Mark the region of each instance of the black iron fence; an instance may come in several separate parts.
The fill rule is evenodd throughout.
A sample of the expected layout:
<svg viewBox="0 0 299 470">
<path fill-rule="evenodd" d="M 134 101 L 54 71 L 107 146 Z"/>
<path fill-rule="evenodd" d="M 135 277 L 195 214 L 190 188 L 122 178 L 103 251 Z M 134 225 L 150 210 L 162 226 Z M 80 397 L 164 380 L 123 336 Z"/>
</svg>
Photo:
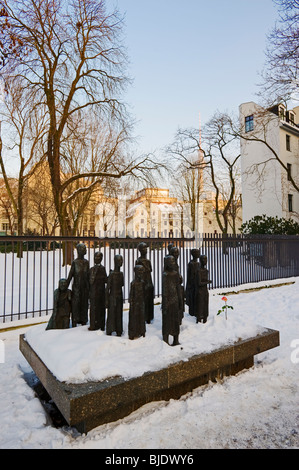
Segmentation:
<svg viewBox="0 0 299 470">
<path fill-rule="evenodd" d="M 186 284 L 188 262 L 191 258 L 191 248 L 200 248 L 201 253 L 207 255 L 211 281 L 210 289 L 232 287 L 243 284 L 275 279 L 299 276 L 299 236 L 255 236 L 211 234 L 204 234 L 197 238 L 116 238 L 78 237 L 29 237 L 4 236 L 0 237 L 0 323 L 52 314 L 53 292 L 57 288 L 59 279 L 68 276 L 70 263 L 76 254 L 75 246 L 79 241 L 85 243 L 87 247 L 86 257 L 93 267 L 95 252 L 100 250 L 103 254 L 103 263 L 108 274 L 114 265 L 114 255 L 120 253 L 123 257 L 123 269 L 125 282 L 124 291 L 124 301 L 128 300 L 130 283 L 133 278 L 133 268 L 139 253 L 137 247 L 141 240 L 148 244 L 148 256 L 152 264 L 152 275 L 156 298 L 160 297 L 162 292 L 162 275 L 165 255 L 168 253 L 167 246 L 171 242 L 178 247 L 180 252 L 179 261 L 180 271 Z"/>
</svg>

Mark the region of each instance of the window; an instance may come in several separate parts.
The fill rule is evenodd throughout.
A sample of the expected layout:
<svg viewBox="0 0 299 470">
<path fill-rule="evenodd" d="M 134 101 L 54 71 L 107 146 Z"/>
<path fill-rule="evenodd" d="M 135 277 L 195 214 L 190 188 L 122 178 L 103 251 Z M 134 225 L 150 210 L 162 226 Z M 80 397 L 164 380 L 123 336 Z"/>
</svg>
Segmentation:
<svg viewBox="0 0 299 470">
<path fill-rule="evenodd" d="M 294 124 L 294 114 L 291 113 L 290 112 L 289 117 L 291 124 Z"/>
<path fill-rule="evenodd" d="M 252 115 L 245 117 L 245 132 L 249 132 L 253 130 L 254 126 L 253 117 L 253 115 Z"/>
<path fill-rule="evenodd" d="M 288 163 L 287 164 L 287 178 L 289 182 L 291 180 L 292 172 L 292 165 Z"/>
<path fill-rule="evenodd" d="M 293 210 L 293 195 L 289 194 L 288 197 L 288 208 L 289 212 L 292 212 Z"/>
<path fill-rule="evenodd" d="M 291 150 L 290 139 L 290 135 L 286 135 L 286 150 L 290 151 Z"/>
<path fill-rule="evenodd" d="M 284 120 L 285 118 L 285 111 L 283 107 L 280 107 L 279 110 L 279 115 L 280 119 Z"/>
</svg>

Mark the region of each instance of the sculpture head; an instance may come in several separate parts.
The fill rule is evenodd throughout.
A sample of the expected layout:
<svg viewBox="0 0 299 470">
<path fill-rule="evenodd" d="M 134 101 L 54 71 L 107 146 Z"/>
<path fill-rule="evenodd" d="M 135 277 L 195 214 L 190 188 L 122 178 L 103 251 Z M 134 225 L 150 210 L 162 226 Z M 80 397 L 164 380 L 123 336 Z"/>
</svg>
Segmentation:
<svg viewBox="0 0 299 470">
<path fill-rule="evenodd" d="M 205 255 L 201 255 L 200 258 L 200 262 L 202 267 L 205 267 L 207 264 L 207 256 Z"/>
<path fill-rule="evenodd" d="M 94 257 L 94 263 L 97 264 L 101 264 L 103 258 L 103 254 L 102 253 L 98 251 L 99 252 L 95 252 Z"/>
<path fill-rule="evenodd" d="M 63 278 L 59 280 L 59 290 L 62 291 L 66 291 L 68 287 L 68 284 L 66 279 Z"/>
<path fill-rule="evenodd" d="M 137 247 L 141 255 L 146 255 L 147 251 L 147 247 L 148 248 L 146 243 L 144 242 L 142 242 L 138 244 L 138 247 Z"/>
<path fill-rule="evenodd" d="M 177 260 L 179 256 L 180 252 L 179 254 L 179 249 L 175 246 L 173 246 L 170 251 L 170 255 L 174 257 Z"/>
<path fill-rule="evenodd" d="M 76 247 L 78 255 L 79 256 L 83 257 L 86 253 L 87 249 L 86 251 L 86 245 L 83 243 L 78 243 Z"/>
<path fill-rule="evenodd" d="M 166 271 L 176 271 L 176 260 L 174 256 L 170 255 L 166 257 L 165 258 L 165 262 L 164 266 Z"/>
<path fill-rule="evenodd" d="M 171 242 L 172 243 L 169 243 L 167 247 L 168 249 L 168 253 L 171 254 L 171 250 L 174 246 L 175 245 Z"/>
<path fill-rule="evenodd" d="M 123 257 L 121 255 L 117 254 L 114 258 L 115 268 L 120 268 L 122 266 L 123 262 Z"/>
<path fill-rule="evenodd" d="M 143 265 L 137 265 L 134 267 L 134 271 L 136 280 L 142 280 L 145 272 L 145 269 Z"/>
<path fill-rule="evenodd" d="M 192 257 L 195 259 L 199 259 L 200 257 L 200 250 L 198 249 L 192 249 L 191 252 Z"/>
</svg>

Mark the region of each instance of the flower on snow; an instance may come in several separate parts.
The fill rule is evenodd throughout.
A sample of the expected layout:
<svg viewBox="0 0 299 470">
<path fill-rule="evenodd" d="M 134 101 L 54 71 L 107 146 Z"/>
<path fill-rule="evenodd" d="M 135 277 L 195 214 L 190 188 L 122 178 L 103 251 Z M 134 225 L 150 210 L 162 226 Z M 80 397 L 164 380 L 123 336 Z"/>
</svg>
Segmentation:
<svg viewBox="0 0 299 470">
<path fill-rule="evenodd" d="M 226 304 L 227 300 L 228 300 L 226 296 L 223 296 L 221 300 L 225 301 L 225 304 L 220 310 L 219 309 L 217 314 L 218 316 L 221 312 L 225 311 L 225 316 L 227 320 L 227 310 L 228 308 L 233 309 L 233 307 L 229 305 Z"/>
</svg>

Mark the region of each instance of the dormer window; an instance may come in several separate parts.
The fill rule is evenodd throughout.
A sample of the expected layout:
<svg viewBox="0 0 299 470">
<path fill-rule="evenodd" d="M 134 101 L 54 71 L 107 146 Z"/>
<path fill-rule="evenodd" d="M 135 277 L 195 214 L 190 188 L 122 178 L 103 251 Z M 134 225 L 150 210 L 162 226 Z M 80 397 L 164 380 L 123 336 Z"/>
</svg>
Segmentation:
<svg viewBox="0 0 299 470">
<path fill-rule="evenodd" d="M 279 107 L 279 115 L 280 119 L 285 120 L 285 109 L 283 107 Z"/>
</svg>

